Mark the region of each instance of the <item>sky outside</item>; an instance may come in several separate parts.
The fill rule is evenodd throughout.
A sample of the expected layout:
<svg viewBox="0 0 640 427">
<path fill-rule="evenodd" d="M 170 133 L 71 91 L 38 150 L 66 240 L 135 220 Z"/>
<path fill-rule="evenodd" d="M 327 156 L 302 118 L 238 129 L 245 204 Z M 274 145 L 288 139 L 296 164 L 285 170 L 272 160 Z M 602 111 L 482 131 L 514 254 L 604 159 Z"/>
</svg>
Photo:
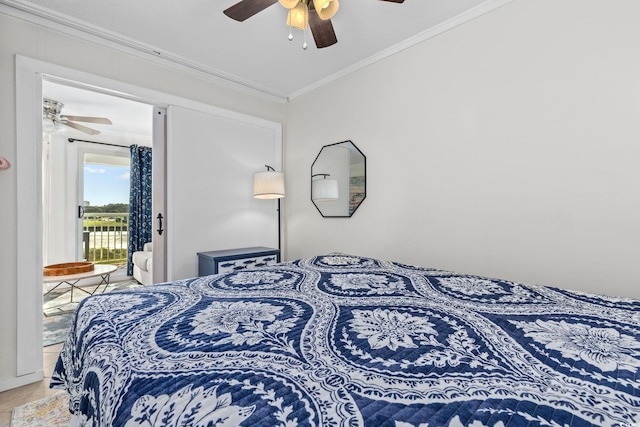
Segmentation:
<svg viewBox="0 0 640 427">
<path fill-rule="evenodd" d="M 84 201 L 89 203 L 90 206 L 102 206 L 113 203 L 129 203 L 129 185 L 130 171 L 129 167 L 91 164 L 85 164 L 84 169 Z"/>
</svg>

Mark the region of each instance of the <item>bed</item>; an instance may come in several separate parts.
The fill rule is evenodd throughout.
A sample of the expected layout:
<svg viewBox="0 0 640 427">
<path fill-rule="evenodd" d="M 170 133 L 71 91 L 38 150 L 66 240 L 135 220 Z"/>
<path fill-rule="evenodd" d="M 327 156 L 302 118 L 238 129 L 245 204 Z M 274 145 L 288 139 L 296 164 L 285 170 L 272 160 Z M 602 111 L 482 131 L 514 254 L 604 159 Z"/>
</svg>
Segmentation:
<svg viewBox="0 0 640 427">
<path fill-rule="evenodd" d="M 51 380 L 51 387 L 67 390 L 75 424 L 97 426 L 340 426 L 447 427 L 564 426 L 640 426 L 640 301 L 608 297 L 461 274 L 344 254 L 328 254 L 262 268 L 196 278 L 89 297 L 80 304 Z"/>
</svg>

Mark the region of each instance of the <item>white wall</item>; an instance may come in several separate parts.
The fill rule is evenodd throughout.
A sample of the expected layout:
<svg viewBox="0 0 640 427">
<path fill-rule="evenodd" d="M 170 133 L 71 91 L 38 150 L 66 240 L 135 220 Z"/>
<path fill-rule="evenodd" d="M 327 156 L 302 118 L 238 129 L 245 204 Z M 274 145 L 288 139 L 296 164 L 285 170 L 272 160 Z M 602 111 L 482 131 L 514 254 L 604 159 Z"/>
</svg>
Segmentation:
<svg viewBox="0 0 640 427">
<path fill-rule="evenodd" d="M 629 0 L 517 0 L 512 3 L 291 102 L 287 107 L 285 164 L 287 171 L 287 243 L 289 259 L 335 251 L 341 251 L 475 274 L 622 296 L 640 297 L 640 166 L 640 2 Z M 367 155 L 367 198 L 351 219 L 323 219 L 309 200 L 309 168 L 321 146 L 350 139 Z"/>
<path fill-rule="evenodd" d="M 0 389 L 19 385 L 21 380 L 16 376 L 17 315 L 16 311 L 17 289 L 16 247 L 21 237 L 16 230 L 17 219 L 16 206 L 16 178 L 20 165 L 16 161 L 16 94 L 15 55 L 21 55 L 89 73 L 106 78 L 211 105 L 282 123 L 284 107 L 281 103 L 212 83 L 194 74 L 163 67 L 154 62 L 136 58 L 132 55 L 96 45 L 80 38 L 72 37 L 5 15 L 0 8 L 0 100 L 0 154 L 12 163 L 10 170 L 0 171 L 0 242 L 0 291 L 2 295 L 0 302 L 0 383 Z"/>
<path fill-rule="evenodd" d="M 500 9 L 295 100 L 286 107 L 285 162 L 287 197 L 283 199 L 288 259 L 336 250 L 516 280 L 640 298 L 637 243 L 640 237 L 640 142 L 640 2 L 633 0 L 517 0 Z M 283 121 L 284 105 L 205 81 L 197 76 L 180 72 L 4 15 L 0 10 L 0 154 L 13 162 L 10 170 L 0 172 L 0 292 L 0 383 L 11 383 L 15 377 L 16 309 L 16 197 L 15 54 L 23 55 L 275 121 Z M 322 145 L 350 139 L 367 155 L 367 198 L 351 219 L 322 218 L 310 201 L 310 166 Z M 318 123 L 318 115 L 328 119 Z"/>
<path fill-rule="evenodd" d="M 260 200 L 252 197 L 253 173 L 264 169 L 266 163 L 282 171 L 282 137 L 281 126 L 272 122 L 260 123 L 256 120 L 249 122 L 178 107 L 170 107 L 168 111 L 167 134 L 167 252 L 168 256 L 167 275 L 168 280 L 178 280 L 198 276 L 198 252 L 257 246 L 276 247 L 278 242 L 277 213 L 275 200 Z M 191 149 L 183 149 L 186 142 Z"/>
</svg>

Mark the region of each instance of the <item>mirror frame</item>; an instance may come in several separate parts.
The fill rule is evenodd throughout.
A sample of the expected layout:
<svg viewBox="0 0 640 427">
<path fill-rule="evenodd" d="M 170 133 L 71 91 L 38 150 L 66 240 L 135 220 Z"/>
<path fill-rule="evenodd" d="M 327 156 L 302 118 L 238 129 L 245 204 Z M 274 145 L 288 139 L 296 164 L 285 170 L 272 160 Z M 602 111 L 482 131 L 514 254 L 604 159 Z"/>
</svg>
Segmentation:
<svg viewBox="0 0 640 427">
<path fill-rule="evenodd" d="M 310 196 L 311 201 L 323 218 L 348 218 L 352 216 L 366 198 L 366 157 L 362 151 L 350 140 L 346 140 L 341 142 L 325 145 L 323 146 L 314 160 L 311 166 L 311 181 L 310 185 L 311 189 Z M 350 193 L 349 198 L 362 195 L 356 205 L 348 207 L 348 214 L 342 215 L 332 215 L 324 213 L 319 205 L 313 198 L 313 185 L 314 177 L 318 175 L 326 175 L 322 170 L 314 174 L 314 167 L 324 150 L 341 145 L 342 144 L 346 145 L 350 144 L 355 153 L 360 155 L 362 157 L 363 165 L 363 174 L 362 191 L 354 196 Z M 349 185 L 350 191 L 353 189 L 354 184 L 350 182 Z M 353 177 L 349 174 L 349 181 L 351 181 Z"/>
</svg>

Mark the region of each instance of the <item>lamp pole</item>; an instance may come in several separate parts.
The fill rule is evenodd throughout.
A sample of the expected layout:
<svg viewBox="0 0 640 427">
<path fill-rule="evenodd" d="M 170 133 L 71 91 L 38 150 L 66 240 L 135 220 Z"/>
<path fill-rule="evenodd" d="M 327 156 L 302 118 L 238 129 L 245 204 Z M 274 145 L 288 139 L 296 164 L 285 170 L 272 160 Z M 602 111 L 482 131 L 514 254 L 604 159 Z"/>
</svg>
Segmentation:
<svg viewBox="0 0 640 427">
<path fill-rule="evenodd" d="M 280 172 L 276 172 L 271 166 L 265 165 L 267 171 L 257 172 L 253 174 L 253 197 L 261 199 L 270 199 L 277 198 L 278 228 L 278 250 L 281 250 L 281 205 L 280 198 L 284 197 L 285 193 L 284 182 L 284 175 Z"/>
<path fill-rule="evenodd" d="M 278 221 L 278 249 L 280 252 L 281 248 L 281 208 L 280 210 L 281 204 L 280 203 L 281 198 L 278 198 L 277 201 Z"/>
</svg>

